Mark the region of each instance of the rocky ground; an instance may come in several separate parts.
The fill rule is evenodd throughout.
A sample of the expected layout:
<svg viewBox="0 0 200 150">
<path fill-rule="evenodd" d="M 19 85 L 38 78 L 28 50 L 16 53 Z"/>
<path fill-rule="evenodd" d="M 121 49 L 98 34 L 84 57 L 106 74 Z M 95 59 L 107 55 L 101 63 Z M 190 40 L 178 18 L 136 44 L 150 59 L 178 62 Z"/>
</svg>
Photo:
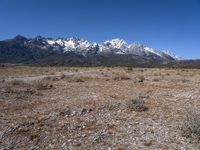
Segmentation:
<svg viewBox="0 0 200 150">
<path fill-rule="evenodd" d="M 0 149 L 4 150 L 11 149 L 35 149 L 92 150 L 135 150 L 139 149 L 154 150 L 176 149 L 191 150 L 193 149 L 198 150 L 198 141 L 183 134 L 182 126 L 188 110 L 200 108 L 200 70 L 190 69 L 171 69 L 121 68 L 106 68 L 102 67 L 94 68 L 71 68 L 63 67 L 57 68 L 12 66 L 8 67 L 0 67 Z M 131 101 L 137 99 L 140 105 L 136 105 Z"/>
</svg>

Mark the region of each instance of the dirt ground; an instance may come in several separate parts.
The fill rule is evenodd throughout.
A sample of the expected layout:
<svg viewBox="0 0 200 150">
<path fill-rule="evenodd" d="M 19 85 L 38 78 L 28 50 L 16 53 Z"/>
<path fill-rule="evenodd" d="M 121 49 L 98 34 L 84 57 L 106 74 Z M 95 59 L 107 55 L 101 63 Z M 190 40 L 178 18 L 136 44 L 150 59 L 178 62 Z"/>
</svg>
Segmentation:
<svg viewBox="0 0 200 150">
<path fill-rule="evenodd" d="M 136 68 L 118 67 L 110 68 L 106 67 L 86 68 L 52 67 L 5 66 L 0 68 L 0 150 L 17 149 L 21 150 L 26 149 L 85 150 L 178 150 L 198 150 L 198 144 L 190 138 L 184 136 L 179 126 L 183 124 L 184 118 L 189 109 L 200 109 L 200 70 L 196 69 L 158 69 Z M 129 103 L 132 99 L 137 99 L 145 102 L 140 104 L 147 109 L 140 111 L 135 110 L 135 107 L 129 106 L 135 104 Z"/>
</svg>

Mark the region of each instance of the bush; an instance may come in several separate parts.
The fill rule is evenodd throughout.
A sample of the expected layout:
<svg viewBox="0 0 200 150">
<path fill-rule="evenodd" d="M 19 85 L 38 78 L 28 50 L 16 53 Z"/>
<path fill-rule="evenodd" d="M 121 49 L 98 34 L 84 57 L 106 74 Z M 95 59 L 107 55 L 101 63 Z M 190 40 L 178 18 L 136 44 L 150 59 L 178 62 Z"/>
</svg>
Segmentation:
<svg viewBox="0 0 200 150">
<path fill-rule="evenodd" d="M 183 133 L 183 136 L 191 138 L 195 138 L 195 140 L 200 141 L 200 110 L 198 109 L 192 109 L 187 112 L 184 120 L 180 127 Z"/>
<path fill-rule="evenodd" d="M 5 81 L 2 86 L 3 91 L 0 92 L 0 97 L 7 98 L 11 97 L 19 99 L 19 98 L 22 99 L 22 98 L 30 96 L 34 94 L 38 94 L 38 93 L 29 82 L 27 82 L 20 80 L 11 80 L 13 81 L 9 81 L 7 82 Z"/>
<path fill-rule="evenodd" d="M 61 74 L 60 77 L 60 79 L 63 79 L 67 76 L 65 74 Z"/>
<path fill-rule="evenodd" d="M 138 76 L 140 77 L 136 77 L 134 82 L 136 83 L 139 82 L 144 82 L 145 79 L 144 76 Z"/>
<path fill-rule="evenodd" d="M 154 78 L 153 81 L 155 82 L 159 82 L 159 79 L 158 78 Z"/>
<path fill-rule="evenodd" d="M 118 76 L 114 77 L 114 80 L 118 80 L 116 81 L 123 80 L 130 80 L 130 77 L 129 77 L 125 75 L 120 75 L 122 76 Z"/>
<path fill-rule="evenodd" d="M 75 82 L 84 82 L 84 81 L 81 77 L 79 78 L 75 78 Z"/>
<path fill-rule="evenodd" d="M 138 112 L 145 111 L 149 110 L 148 109 L 145 105 L 145 101 L 141 99 L 137 98 L 133 98 L 135 99 L 131 99 L 127 101 L 127 106 L 130 110 Z"/>
<path fill-rule="evenodd" d="M 138 82 L 144 82 L 145 79 L 144 76 L 140 76 L 138 79 Z"/>
<path fill-rule="evenodd" d="M 133 72 L 133 68 L 132 67 L 128 67 L 127 70 L 131 72 L 132 70 Z"/>
<path fill-rule="evenodd" d="M 191 81 L 187 79 L 182 79 L 182 81 L 181 79 L 182 83 L 187 83 Z"/>
<path fill-rule="evenodd" d="M 13 80 L 8 82 L 10 83 L 8 84 L 15 86 L 23 86 L 27 84 L 23 81 L 21 80 Z"/>
<path fill-rule="evenodd" d="M 35 86 L 37 90 L 45 90 L 50 89 L 54 86 L 52 85 L 51 85 L 43 81 L 37 81 L 34 83 L 34 87 Z"/>
</svg>

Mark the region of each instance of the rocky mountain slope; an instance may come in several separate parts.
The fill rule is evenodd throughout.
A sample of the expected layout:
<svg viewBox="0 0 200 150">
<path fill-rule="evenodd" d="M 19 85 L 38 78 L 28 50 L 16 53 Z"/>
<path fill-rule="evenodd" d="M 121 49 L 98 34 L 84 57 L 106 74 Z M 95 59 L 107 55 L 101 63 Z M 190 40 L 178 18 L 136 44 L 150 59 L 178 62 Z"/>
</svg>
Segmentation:
<svg viewBox="0 0 200 150">
<path fill-rule="evenodd" d="M 160 62 L 169 62 L 179 60 L 179 57 L 168 51 L 158 51 L 152 48 L 150 48 L 138 43 L 129 44 L 123 40 L 119 39 L 115 39 L 99 43 L 90 42 L 84 39 L 74 38 L 47 38 L 39 36 L 32 38 L 27 38 L 19 35 L 12 39 L 0 41 L 0 63 L 23 63 L 36 64 L 59 65 L 99 65 L 103 64 L 108 65 L 136 65 L 141 64 L 141 66 L 145 64 L 152 64 Z"/>
</svg>

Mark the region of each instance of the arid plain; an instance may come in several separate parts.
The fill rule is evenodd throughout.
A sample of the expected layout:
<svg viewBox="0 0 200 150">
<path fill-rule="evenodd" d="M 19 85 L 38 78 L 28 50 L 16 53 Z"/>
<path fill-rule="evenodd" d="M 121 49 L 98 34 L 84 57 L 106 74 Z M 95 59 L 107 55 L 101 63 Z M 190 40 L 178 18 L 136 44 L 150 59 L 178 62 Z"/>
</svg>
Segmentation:
<svg viewBox="0 0 200 150">
<path fill-rule="evenodd" d="M 148 149 L 153 150 L 184 149 L 186 150 L 199 149 L 200 129 L 200 70 L 196 69 L 161 69 L 118 67 L 96 67 L 92 68 L 82 67 L 40 67 L 18 66 L 6 66 L 2 65 L 0 68 L 0 149 L 4 150 L 11 149 L 38 149 L 89 150 L 93 149 L 98 150 L 131 150 Z"/>
</svg>

